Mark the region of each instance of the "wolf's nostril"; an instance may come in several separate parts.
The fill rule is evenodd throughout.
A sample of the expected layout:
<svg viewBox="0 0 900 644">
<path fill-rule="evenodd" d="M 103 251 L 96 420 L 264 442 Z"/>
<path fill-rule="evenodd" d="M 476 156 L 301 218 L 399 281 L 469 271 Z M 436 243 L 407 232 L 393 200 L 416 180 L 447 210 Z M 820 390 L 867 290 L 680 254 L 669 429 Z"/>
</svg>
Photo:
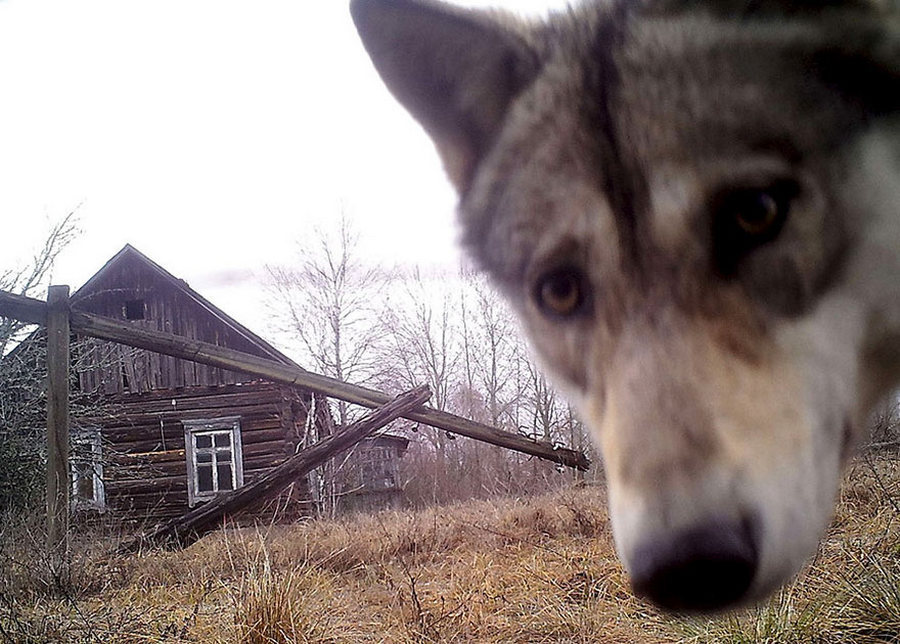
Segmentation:
<svg viewBox="0 0 900 644">
<path fill-rule="evenodd" d="M 665 609 L 675 611 L 708 611 L 726 608 L 743 599 L 755 576 L 758 561 L 756 545 L 748 522 L 711 522 L 686 531 L 669 540 L 658 540 L 644 544 L 635 551 L 633 561 L 632 582 L 635 592 Z"/>
</svg>

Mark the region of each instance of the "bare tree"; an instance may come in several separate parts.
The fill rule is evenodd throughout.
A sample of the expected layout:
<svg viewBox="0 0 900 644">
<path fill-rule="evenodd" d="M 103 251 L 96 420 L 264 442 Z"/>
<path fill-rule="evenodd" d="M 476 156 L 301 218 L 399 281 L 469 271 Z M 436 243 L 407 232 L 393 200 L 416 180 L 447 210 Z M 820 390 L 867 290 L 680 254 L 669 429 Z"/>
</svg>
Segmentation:
<svg viewBox="0 0 900 644">
<path fill-rule="evenodd" d="M 75 209 L 59 221 L 51 225 L 41 244 L 32 252 L 30 260 L 19 266 L 13 267 L 0 267 L 0 290 L 26 296 L 34 296 L 46 289 L 58 256 L 80 232 Z M 4 356 L 22 337 L 27 330 L 28 325 L 18 320 L 0 317 L 0 356 Z"/>
<path fill-rule="evenodd" d="M 45 350 L 45 335 L 38 331 L 26 347 L 21 341 L 36 328 L 15 319 L 0 317 L 0 509 L 6 510 L 35 502 L 42 488 L 43 474 L 42 446 L 45 409 L 44 381 L 46 377 Z M 57 257 L 80 233 L 74 211 L 51 225 L 40 245 L 34 250 L 30 259 L 18 266 L 0 269 L 0 289 L 28 296 L 41 295 L 48 285 Z"/>
<path fill-rule="evenodd" d="M 367 265 L 360 256 L 357 233 L 343 211 L 334 230 L 316 230 L 310 237 L 299 242 L 298 262 L 292 266 L 266 266 L 268 302 L 279 332 L 292 340 L 306 366 L 317 372 L 348 382 L 365 383 L 375 380 L 381 368 L 377 348 L 382 336 L 380 306 L 386 281 L 385 274 L 379 267 Z M 311 474 L 310 482 L 320 503 L 320 511 L 327 515 L 334 515 L 339 504 L 338 487 L 341 471 L 348 462 L 349 454 L 340 462 L 330 461 Z M 351 409 L 347 402 L 337 400 L 336 405 L 339 426 L 346 427 L 351 421 Z M 309 436 L 312 441 L 324 437 Z"/>
<path fill-rule="evenodd" d="M 297 266 L 267 266 L 269 301 L 281 330 L 295 341 L 309 367 L 317 372 L 345 381 L 361 383 L 371 380 L 378 370 L 376 347 L 382 335 L 378 307 L 385 283 L 384 272 L 376 267 L 368 266 L 360 257 L 357 234 L 343 212 L 337 230 L 330 232 L 319 230 L 308 239 L 301 241 Z M 338 402 L 339 423 L 346 426 L 348 419 L 347 403 Z"/>
<path fill-rule="evenodd" d="M 397 278 L 392 284 L 396 291 L 386 317 L 386 342 L 382 347 L 383 363 L 390 366 L 383 387 L 403 388 L 426 381 L 435 390 L 434 405 L 474 419 L 539 439 L 565 444 L 574 438 L 582 442 L 580 424 L 533 364 L 508 309 L 481 276 L 462 273 L 458 278 L 427 279 L 414 272 L 411 277 Z M 513 453 L 468 441 L 452 441 L 450 436 L 423 427 L 415 436 L 420 436 L 401 465 L 408 499 L 414 503 L 431 503 L 503 493 L 544 490 L 570 480 L 551 465 Z"/>
<path fill-rule="evenodd" d="M 526 365 L 528 376 L 529 393 L 531 417 L 531 432 L 534 437 L 546 441 L 558 440 L 557 432 L 561 423 L 560 413 L 561 407 L 555 390 L 551 387 L 535 364 L 531 361 L 527 361 Z"/>
<path fill-rule="evenodd" d="M 437 284 L 434 280 L 425 280 L 418 271 L 414 271 L 409 278 L 395 281 L 402 289 L 392 300 L 391 306 L 386 308 L 382 319 L 386 341 L 382 346 L 382 361 L 391 371 L 385 374 L 384 384 L 394 388 L 404 389 L 424 383 L 428 383 L 433 392 L 431 405 L 442 410 L 447 409 L 460 353 L 457 345 L 456 322 L 452 309 L 453 303 L 444 283 Z"/>
<path fill-rule="evenodd" d="M 514 410 L 516 383 L 519 373 L 522 343 L 509 310 L 482 276 L 467 276 L 467 285 L 470 293 L 462 303 L 462 307 L 465 322 L 464 357 L 467 385 L 481 392 L 487 412 L 487 421 L 494 426 L 515 425 Z"/>
</svg>

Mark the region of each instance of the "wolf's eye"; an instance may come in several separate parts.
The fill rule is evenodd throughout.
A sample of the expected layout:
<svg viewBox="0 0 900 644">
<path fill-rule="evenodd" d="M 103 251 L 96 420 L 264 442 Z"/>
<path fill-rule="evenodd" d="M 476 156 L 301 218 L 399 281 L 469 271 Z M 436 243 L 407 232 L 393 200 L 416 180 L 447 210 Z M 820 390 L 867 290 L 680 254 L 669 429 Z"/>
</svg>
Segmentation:
<svg viewBox="0 0 900 644">
<path fill-rule="evenodd" d="M 584 311 L 588 300 L 588 286 L 586 277 L 580 270 L 570 267 L 554 269 L 540 277 L 536 284 L 534 295 L 540 309 L 546 314 L 557 317 L 569 317 Z"/>
<path fill-rule="evenodd" d="M 732 190 L 719 197 L 715 206 L 717 233 L 737 239 L 742 237 L 746 240 L 753 240 L 757 243 L 770 239 L 777 235 L 787 216 L 792 200 L 798 192 L 798 184 L 789 180 L 781 180 L 764 189 L 747 188 Z"/>
<path fill-rule="evenodd" d="M 735 209 L 733 215 L 735 222 L 741 230 L 749 235 L 762 235 L 777 223 L 782 210 L 775 198 L 767 192 L 757 192 L 746 195 L 739 201 L 733 205 Z"/>
<path fill-rule="evenodd" d="M 713 204 L 713 230 L 714 260 L 719 271 L 725 275 L 733 273 L 742 257 L 755 248 L 776 238 L 782 230 L 790 210 L 792 202 L 799 192 L 799 185 L 790 179 L 777 181 L 762 189 L 752 188 L 733 189 L 719 196 Z"/>
</svg>

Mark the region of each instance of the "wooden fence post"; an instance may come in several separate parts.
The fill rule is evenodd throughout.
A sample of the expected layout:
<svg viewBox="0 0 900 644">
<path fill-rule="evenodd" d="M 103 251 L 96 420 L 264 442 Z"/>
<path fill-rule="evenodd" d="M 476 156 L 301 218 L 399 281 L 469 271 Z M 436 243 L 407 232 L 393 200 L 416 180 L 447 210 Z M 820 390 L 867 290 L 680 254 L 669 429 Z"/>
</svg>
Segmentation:
<svg viewBox="0 0 900 644">
<path fill-rule="evenodd" d="M 69 286 L 50 286 L 48 292 L 47 337 L 47 367 L 48 375 L 47 398 L 47 544 L 50 551 L 63 552 L 67 551 L 68 537 L 70 487 L 69 456 L 69 372 L 70 352 Z"/>
</svg>

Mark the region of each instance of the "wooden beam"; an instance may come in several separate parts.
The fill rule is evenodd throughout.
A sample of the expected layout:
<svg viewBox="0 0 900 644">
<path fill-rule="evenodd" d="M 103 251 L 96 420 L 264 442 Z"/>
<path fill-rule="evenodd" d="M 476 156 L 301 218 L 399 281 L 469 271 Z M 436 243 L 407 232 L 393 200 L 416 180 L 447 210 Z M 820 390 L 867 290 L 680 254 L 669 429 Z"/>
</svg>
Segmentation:
<svg viewBox="0 0 900 644">
<path fill-rule="evenodd" d="M 0 317 L 10 318 L 34 324 L 46 325 L 47 321 L 47 303 L 40 300 L 18 295 L 0 290 Z"/>
<path fill-rule="evenodd" d="M 218 346 L 158 331 L 143 329 L 106 318 L 73 310 L 71 320 L 72 329 L 78 333 L 209 365 L 252 375 L 276 382 L 303 387 L 328 396 L 370 408 L 383 404 L 391 398 L 385 393 L 310 372 L 294 365 L 288 365 Z M 457 434 L 582 470 L 587 470 L 591 463 L 582 452 L 559 447 L 424 406 L 403 416 L 406 418 Z M 36 318 L 47 305 L 39 300 L 15 296 L 11 298 L 0 298 L 0 315 L 6 315 L 5 311 L 16 310 Z"/>
<path fill-rule="evenodd" d="M 384 404 L 391 399 L 389 395 L 379 391 L 309 372 L 295 365 L 288 365 L 223 347 L 162 332 L 139 328 L 110 319 L 73 310 L 71 319 L 72 329 L 77 333 L 153 351 L 176 357 L 247 374 L 286 384 L 303 387 L 325 395 L 370 408 Z M 583 453 L 525 437 L 448 413 L 423 406 L 407 413 L 403 417 L 457 434 L 583 470 L 589 469 L 590 462 Z"/>
<path fill-rule="evenodd" d="M 48 292 L 47 315 L 47 362 L 48 380 L 47 403 L 47 538 L 49 551 L 62 553 L 66 552 L 68 529 L 70 490 L 69 451 L 69 344 L 70 336 L 69 311 L 69 286 L 51 286 Z"/>
<path fill-rule="evenodd" d="M 119 553 L 131 553 L 146 545 L 173 543 L 184 548 L 217 527 L 222 519 L 275 496 L 294 482 L 326 461 L 349 449 L 369 435 L 413 409 L 419 407 L 430 398 L 431 392 L 427 386 L 421 386 L 400 395 L 383 405 L 367 413 L 363 418 L 328 438 L 292 456 L 286 461 L 247 485 L 220 496 L 120 546 Z"/>
</svg>

